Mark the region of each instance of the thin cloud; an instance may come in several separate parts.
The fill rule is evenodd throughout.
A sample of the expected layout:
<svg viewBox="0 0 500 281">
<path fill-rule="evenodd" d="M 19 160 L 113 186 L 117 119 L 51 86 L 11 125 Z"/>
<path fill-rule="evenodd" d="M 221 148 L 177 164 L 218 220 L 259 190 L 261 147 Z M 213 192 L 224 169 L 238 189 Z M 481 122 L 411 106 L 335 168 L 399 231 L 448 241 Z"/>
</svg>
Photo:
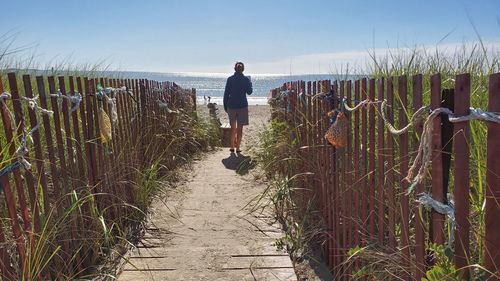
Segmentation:
<svg viewBox="0 0 500 281">
<path fill-rule="evenodd" d="M 440 44 L 436 46 L 425 46 L 409 48 L 410 47 L 398 48 L 379 48 L 368 50 L 350 50 L 338 52 L 310 54 L 290 57 L 268 62 L 247 63 L 249 69 L 256 73 L 266 73 L 297 74 L 306 74 L 310 73 L 319 74 L 325 74 L 338 73 L 347 66 L 351 69 L 362 73 L 372 61 L 370 54 L 375 54 L 379 58 L 391 55 L 396 56 L 411 52 L 438 52 L 444 55 L 451 56 L 457 52 L 470 51 L 481 42 L 475 42 L 452 43 Z M 500 41 L 483 41 L 486 52 L 492 54 L 497 54 L 500 50 Z"/>
</svg>

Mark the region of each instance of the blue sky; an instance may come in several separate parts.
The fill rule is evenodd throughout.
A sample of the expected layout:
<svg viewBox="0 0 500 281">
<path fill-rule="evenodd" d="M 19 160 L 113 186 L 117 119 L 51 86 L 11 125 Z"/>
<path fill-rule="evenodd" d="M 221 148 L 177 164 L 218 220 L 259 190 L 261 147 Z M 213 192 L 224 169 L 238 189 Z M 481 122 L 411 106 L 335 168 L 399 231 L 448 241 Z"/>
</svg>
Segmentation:
<svg viewBox="0 0 500 281">
<path fill-rule="evenodd" d="M 1 1 L 2 15 L 0 19 L 0 34 L 17 33 L 15 45 L 36 45 L 37 61 L 47 66 L 70 56 L 73 63 L 93 63 L 105 60 L 115 69 L 145 71 L 172 72 L 228 72 L 236 60 L 244 60 L 250 73 L 308 73 L 329 72 L 336 59 L 345 57 L 347 61 L 372 48 L 433 46 L 438 43 L 451 45 L 478 39 L 471 23 L 475 25 L 483 40 L 495 44 L 500 43 L 500 0 L 415 0 L 411 1 L 401 0 L 370 1 L 352 0 L 311 0 L 307 1 L 277 0 L 228 1 L 224 0 L 200 1 L 191 0 L 123 1 L 90 0 L 82 1 L 65 0 L 51 1 Z"/>
</svg>

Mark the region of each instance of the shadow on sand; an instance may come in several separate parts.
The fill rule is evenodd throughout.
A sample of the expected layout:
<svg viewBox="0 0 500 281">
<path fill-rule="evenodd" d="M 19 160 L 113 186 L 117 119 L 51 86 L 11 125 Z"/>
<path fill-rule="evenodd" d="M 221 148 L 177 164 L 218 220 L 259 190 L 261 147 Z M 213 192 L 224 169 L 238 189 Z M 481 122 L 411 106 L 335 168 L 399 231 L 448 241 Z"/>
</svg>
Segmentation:
<svg viewBox="0 0 500 281">
<path fill-rule="evenodd" d="M 237 174 L 242 175 L 246 175 L 252 169 L 256 166 L 255 162 L 252 160 L 250 156 L 246 156 L 242 154 L 239 154 L 231 153 L 229 157 L 221 160 L 226 169 L 235 170 Z"/>
</svg>

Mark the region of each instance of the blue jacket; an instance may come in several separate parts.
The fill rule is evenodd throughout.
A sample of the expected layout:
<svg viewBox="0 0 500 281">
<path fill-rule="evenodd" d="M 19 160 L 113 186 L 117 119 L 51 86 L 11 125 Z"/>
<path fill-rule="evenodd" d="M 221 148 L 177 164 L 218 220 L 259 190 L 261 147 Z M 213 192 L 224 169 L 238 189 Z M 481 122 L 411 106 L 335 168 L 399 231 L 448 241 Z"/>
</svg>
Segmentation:
<svg viewBox="0 0 500 281">
<path fill-rule="evenodd" d="M 231 109 L 236 109 L 248 107 L 248 102 L 245 94 L 251 95 L 253 90 L 251 82 L 249 78 L 240 73 L 235 72 L 232 76 L 228 78 L 226 83 L 223 101 L 224 109 L 226 112 L 228 108 Z"/>
</svg>

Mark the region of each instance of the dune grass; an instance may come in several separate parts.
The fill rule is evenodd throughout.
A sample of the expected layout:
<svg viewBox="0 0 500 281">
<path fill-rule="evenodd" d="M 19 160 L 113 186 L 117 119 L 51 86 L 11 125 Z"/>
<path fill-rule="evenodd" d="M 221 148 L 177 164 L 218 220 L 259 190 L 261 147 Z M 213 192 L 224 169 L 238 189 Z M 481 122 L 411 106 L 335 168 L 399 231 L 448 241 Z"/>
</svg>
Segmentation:
<svg viewBox="0 0 500 281">
<path fill-rule="evenodd" d="M 44 198 L 39 177 L 35 179 L 37 201 L 40 208 L 41 227 L 39 232 L 34 233 L 33 243 L 27 240 L 26 257 L 21 261 L 16 248 L 6 209 L 4 197 L 0 197 L 0 210 L 1 224 L 6 240 L 3 247 L 9 250 L 14 280 L 36 280 L 40 275 L 44 278 L 69 280 L 78 279 L 113 279 L 113 265 L 119 262 L 126 249 L 138 241 L 152 201 L 161 196 L 179 179 L 178 168 L 187 163 L 196 155 L 217 145 L 218 139 L 218 129 L 192 109 L 192 105 L 186 104 L 185 99 L 187 93 L 182 88 L 173 93 L 178 110 L 172 114 L 150 114 L 146 123 L 139 124 L 138 115 L 126 121 L 119 114 L 119 121 L 139 130 L 125 139 L 118 133 L 119 127 L 115 128 L 114 138 L 122 138 L 122 147 L 108 144 L 103 157 L 112 157 L 114 162 L 103 165 L 102 180 L 96 187 L 81 181 L 79 173 L 85 171 L 71 170 L 70 178 L 58 179 L 47 173 L 48 198 Z M 5 73 L 15 71 L 18 79 L 20 95 L 25 95 L 21 76 L 29 73 L 32 77 L 31 83 L 37 95 L 34 75 L 50 76 L 64 76 L 65 84 L 69 85 L 69 76 L 96 78 L 109 74 L 109 65 L 105 62 L 89 65 L 75 65 L 66 60 L 42 71 L 37 70 L 36 59 L 30 48 L 12 48 L 15 36 L 10 33 L 0 37 L 0 72 L 5 90 L 9 91 Z M 10 146 L 18 147 L 20 136 L 15 134 L 11 144 L 4 133 L 0 134 L 1 156 L 0 166 L 4 167 L 17 157 L 8 151 Z M 48 147 L 43 126 L 39 131 L 41 148 L 47 158 Z M 86 128 L 82 128 L 82 116 L 78 112 L 79 135 L 83 136 Z M 55 142 L 55 119 L 50 117 L 51 133 Z M 27 141 L 31 156 L 30 161 L 34 164 L 33 154 L 34 148 L 32 141 Z M 55 190 L 52 184 L 54 180 L 62 182 L 62 190 Z M 46 172 L 52 171 L 46 158 L 43 164 Z M 6 101 L 9 112 L 14 112 L 11 101 Z M 74 127 L 71 122 L 72 140 L 76 144 Z M 89 163 L 83 150 L 84 168 Z M 23 112 L 28 113 L 27 105 L 23 103 Z M 62 138 L 66 141 L 66 131 L 62 130 Z M 27 233 L 23 231 L 23 239 L 28 239 Z M 32 126 L 26 117 L 26 126 Z M 51 92 L 45 82 L 47 94 Z M 0 123 L 0 130 L 4 132 L 4 126 Z M 25 194 L 29 194 L 27 188 L 23 186 Z M 116 217 L 118 210 L 123 216 Z M 141 141 L 147 137 L 148 143 Z M 80 145 L 85 150 L 85 142 Z M 33 165 L 34 172 L 39 168 Z M 20 263 L 24 264 L 23 268 L 18 267 Z M 53 106 L 48 101 L 49 109 Z M 135 107 L 129 107 L 135 112 Z M 117 76 L 107 78 L 121 78 Z"/>
<path fill-rule="evenodd" d="M 352 72 L 333 75 L 349 78 L 356 74 L 369 78 L 408 76 L 423 74 L 423 103 L 427 106 L 430 102 L 430 78 L 432 74 L 441 73 L 444 88 L 453 88 L 456 74 L 471 73 L 471 107 L 487 109 L 488 97 L 488 78 L 490 74 L 500 71 L 500 51 L 495 49 L 489 49 L 488 45 L 479 40 L 472 43 L 466 43 L 453 49 L 400 48 L 390 49 L 384 54 L 369 52 L 371 59 L 363 70 L 354 70 L 347 67 Z M 304 213 L 293 211 L 301 208 L 297 205 L 312 206 L 301 201 L 300 193 L 291 191 L 300 186 L 308 185 L 306 180 L 297 185 L 292 183 L 302 171 L 296 167 L 304 160 L 296 146 L 297 139 L 291 138 L 293 132 L 300 133 L 291 123 L 277 121 L 284 119 L 278 114 L 276 119 L 262 136 L 257 153 L 259 162 L 269 178 L 273 180 L 269 188 L 270 200 L 275 206 L 277 217 L 293 216 L 286 219 L 298 224 L 300 231 L 291 231 L 278 241 L 279 245 L 288 249 L 305 248 L 320 244 L 329 237 L 319 235 L 309 236 L 306 240 L 290 239 L 291 233 L 321 232 L 321 224 L 310 223 L 315 219 L 321 222 L 321 218 L 303 215 Z M 469 270 L 472 280 L 484 280 L 488 275 L 483 269 L 484 240 L 484 210 L 486 179 L 486 145 L 487 130 L 485 122 L 471 121 L 470 126 L 470 205 L 471 241 L 469 263 Z M 351 271 L 346 273 L 355 279 L 392 280 L 405 274 L 412 274 L 416 265 L 411 262 L 407 268 L 401 262 L 404 257 L 398 252 L 393 251 L 384 245 L 378 245 L 376 241 L 367 241 L 369 247 L 350 249 L 345 266 Z M 453 264 L 452 252 L 440 245 L 428 243 L 426 247 L 428 253 L 433 253 L 435 263 L 426 274 L 426 280 L 460 280 L 460 276 Z M 403 111 L 410 117 L 412 113 L 412 102 L 411 79 L 408 79 L 408 110 Z M 449 194 L 453 194 L 453 176 L 451 176 L 448 189 Z M 398 98 L 397 86 L 395 89 L 396 103 L 402 103 Z M 396 228 L 396 237 L 400 236 L 400 224 Z M 416 151 L 409 151 L 412 159 L 416 156 Z M 428 211 L 422 209 L 423 217 L 428 217 Z M 309 217 L 309 222 L 301 223 L 303 217 Z M 410 241 L 414 241 L 414 233 L 410 232 Z M 412 210 L 411 218 L 420 210 Z M 317 212 L 313 205 L 310 214 Z M 425 226 L 428 232 L 429 225 L 426 221 Z M 395 170 L 399 169 L 399 163 L 396 163 Z M 396 140 L 395 148 L 398 152 L 398 145 Z M 306 167 L 315 163 L 306 163 Z M 401 127 L 396 120 L 396 126 Z M 368 266 L 358 266 L 364 263 Z"/>
</svg>

